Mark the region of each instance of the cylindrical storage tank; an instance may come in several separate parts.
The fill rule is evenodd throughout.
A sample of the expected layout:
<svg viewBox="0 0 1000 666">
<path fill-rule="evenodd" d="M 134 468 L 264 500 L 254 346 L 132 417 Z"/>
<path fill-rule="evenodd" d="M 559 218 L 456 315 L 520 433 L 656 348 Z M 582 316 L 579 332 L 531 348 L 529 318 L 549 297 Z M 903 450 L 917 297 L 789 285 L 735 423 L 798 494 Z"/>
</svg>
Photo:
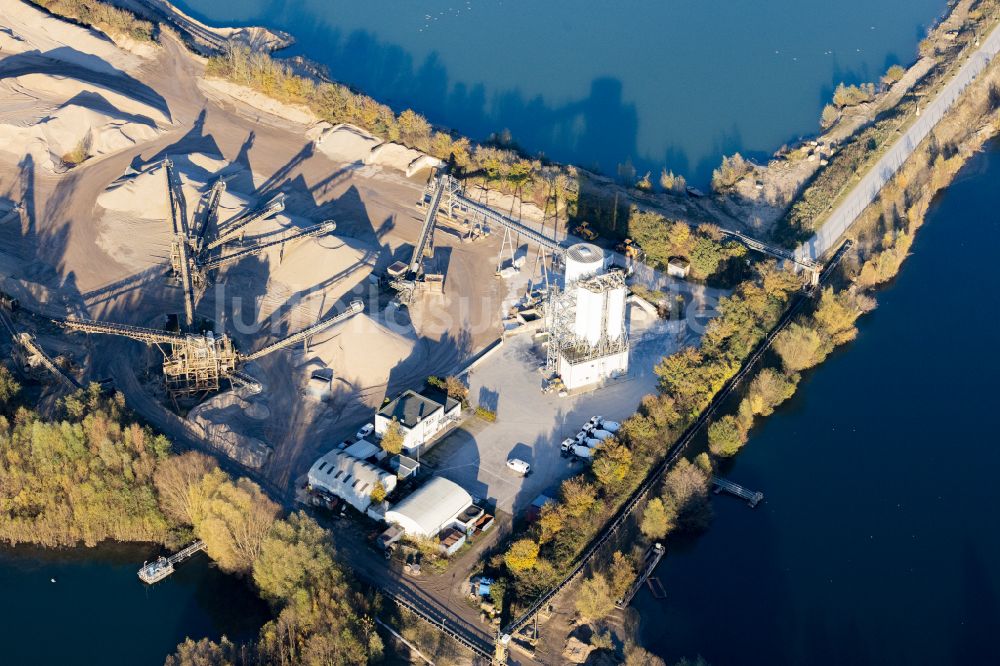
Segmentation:
<svg viewBox="0 0 1000 666">
<path fill-rule="evenodd" d="M 565 257 L 565 283 L 569 284 L 582 278 L 593 276 L 603 271 L 606 266 L 605 253 L 601 248 L 589 243 L 578 243 L 567 249 Z"/>
<path fill-rule="evenodd" d="M 577 294 L 576 313 L 574 331 L 577 337 L 584 340 L 593 345 L 601 339 L 604 318 L 605 292 L 595 292 L 583 287 L 577 287 Z"/>
<path fill-rule="evenodd" d="M 610 290 L 607 295 L 606 333 L 608 338 L 614 340 L 621 338 L 624 333 L 625 321 L 626 287 L 622 286 Z"/>
</svg>

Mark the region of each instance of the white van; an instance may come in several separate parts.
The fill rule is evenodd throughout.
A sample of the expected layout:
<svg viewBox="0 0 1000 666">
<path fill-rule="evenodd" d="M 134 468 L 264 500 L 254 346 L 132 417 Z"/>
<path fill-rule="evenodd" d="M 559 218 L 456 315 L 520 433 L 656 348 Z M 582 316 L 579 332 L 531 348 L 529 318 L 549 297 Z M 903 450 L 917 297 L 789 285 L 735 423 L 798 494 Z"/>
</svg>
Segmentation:
<svg viewBox="0 0 1000 666">
<path fill-rule="evenodd" d="M 511 458 L 507 460 L 507 467 L 523 476 L 527 476 L 531 472 L 531 468 L 530 464 L 523 460 L 516 458 Z"/>
</svg>

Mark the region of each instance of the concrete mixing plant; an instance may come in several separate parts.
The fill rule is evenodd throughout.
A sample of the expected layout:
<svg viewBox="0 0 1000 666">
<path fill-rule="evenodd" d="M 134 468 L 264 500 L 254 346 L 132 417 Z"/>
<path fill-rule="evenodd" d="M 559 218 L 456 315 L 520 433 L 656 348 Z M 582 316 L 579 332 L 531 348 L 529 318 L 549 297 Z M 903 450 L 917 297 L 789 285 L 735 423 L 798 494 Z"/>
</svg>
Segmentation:
<svg viewBox="0 0 1000 666">
<path fill-rule="evenodd" d="M 610 258 L 597 246 L 585 242 L 570 247 L 565 253 L 564 264 L 565 268 L 563 290 L 554 289 L 549 300 L 548 315 L 549 339 L 547 365 L 548 370 L 559 375 L 568 391 L 598 384 L 606 380 L 625 374 L 628 369 L 629 345 L 625 322 L 625 312 L 627 291 L 624 271 L 610 266 Z"/>
</svg>

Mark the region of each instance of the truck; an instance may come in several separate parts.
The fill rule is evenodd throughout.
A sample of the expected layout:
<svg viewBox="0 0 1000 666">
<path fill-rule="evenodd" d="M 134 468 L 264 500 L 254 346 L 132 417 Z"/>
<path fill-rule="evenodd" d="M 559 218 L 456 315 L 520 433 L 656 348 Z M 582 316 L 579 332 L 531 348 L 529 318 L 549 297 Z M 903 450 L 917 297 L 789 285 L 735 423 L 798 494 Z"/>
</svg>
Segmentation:
<svg viewBox="0 0 1000 666">
<path fill-rule="evenodd" d="M 585 460 L 591 460 L 593 456 L 593 451 L 586 446 L 578 445 L 574 445 L 572 449 L 572 454 L 577 458 Z"/>
<path fill-rule="evenodd" d="M 590 434 L 591 438 L 600 440 L 602 441 L 612 436 L 612 432 L 602 429 L 593 430 Z"/>
</svg>

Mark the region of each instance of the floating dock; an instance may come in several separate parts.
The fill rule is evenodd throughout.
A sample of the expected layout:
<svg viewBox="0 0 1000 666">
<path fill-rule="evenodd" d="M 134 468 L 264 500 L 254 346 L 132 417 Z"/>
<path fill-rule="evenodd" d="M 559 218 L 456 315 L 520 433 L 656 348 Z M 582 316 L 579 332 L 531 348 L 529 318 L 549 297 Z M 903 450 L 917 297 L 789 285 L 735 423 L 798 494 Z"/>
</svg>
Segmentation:
<svg viewBox="0 0 1000 666">
<path fill-rule="evenodd" d="M 724 491 L 735 496 L 746 500 L 751 508 L 755 508 L 764 498 L 763 492 L 751 491 L 740 485 L 722 478 L 714 476 L 711 479 L 712 486 L 715 486 L 715 493 L 718 494 Z"/>
<path fill-rule="evenodd" d="M 155 561 L 145 563 L 138 573 L 139 578 L 146 584 L 153 584 L 166 578 L 174 572 L 174 565 L 187 559 L 196 553 L 205 549 L 205 542 L 198 540 L 180 551 L 169 557 L 160 557 Z"/>
</svg>

